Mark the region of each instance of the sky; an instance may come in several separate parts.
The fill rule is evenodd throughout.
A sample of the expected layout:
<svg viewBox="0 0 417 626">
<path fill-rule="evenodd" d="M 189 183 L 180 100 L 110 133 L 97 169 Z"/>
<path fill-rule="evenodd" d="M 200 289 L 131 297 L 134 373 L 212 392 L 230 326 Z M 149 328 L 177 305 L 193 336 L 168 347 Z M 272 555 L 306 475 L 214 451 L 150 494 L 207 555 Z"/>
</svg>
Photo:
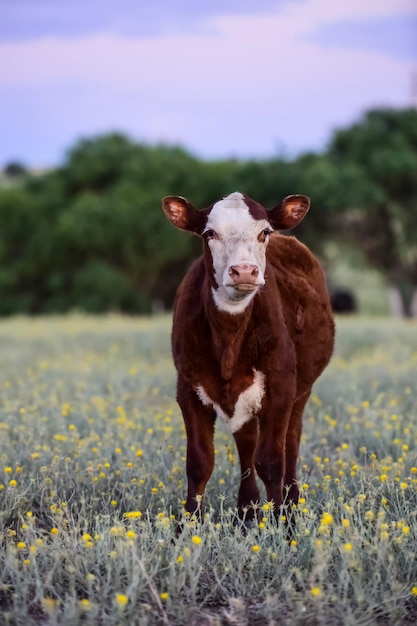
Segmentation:
<svg viewBox="0 0 417 626">
<path fill-rule="evenodd" d="M 15 160 L 29 167 L 51 167 L 63 163 L 68 150 L 80 139 L 118 130 L 138 141 L 180 145 L 203 159 L 290 157 L 309 150 L 324 150 L 334 130 L 355 123 L 370 107 L 406 107 L 416 103 L 417 93 L 412 100 L 413 75 L 417 90 L 417 0 L 197 0 L 27 0 L 0 0 L 0 167 Z"/>
</svg>

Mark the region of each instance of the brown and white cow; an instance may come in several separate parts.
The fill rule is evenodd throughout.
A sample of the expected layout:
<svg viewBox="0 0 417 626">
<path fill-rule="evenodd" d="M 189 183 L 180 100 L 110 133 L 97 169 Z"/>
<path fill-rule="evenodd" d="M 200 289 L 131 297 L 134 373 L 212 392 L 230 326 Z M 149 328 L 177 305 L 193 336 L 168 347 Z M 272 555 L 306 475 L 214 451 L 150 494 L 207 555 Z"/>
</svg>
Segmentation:
<svg viewBox="0 0 417 626">
<path fill-rule="evenodd" d="M 214 432 L 216 417 L 220 417 L 234 435 L 240 459 L 241 475 L 238 502 L 240 515 L 253 515 L 252 505 L 260 500 L 255 470 L 265 485 L 267 498 L 278 507 L 285 502 L 298 501 L 296 470 L 304 408 L 314 382 L 326 366 L 332 354 L 334 338 L 334 325 L 323 271 L 313 254 L 294 237 L 280 235 L 276 230 L 293 228 L 305 217 L 310 205 L 309 197 L 299 195 L 287 196 L 271 211 L 244 195 L 236 191 L 205 209 L 199 211 L 185 198 L 170 195 L 162 200 L 166 217 L 177 227 L 199 235 L 203 241 L 203 256 L 194 262 L 178 289 L 174 309 L 172 343 L 174 360 L 178 372 L 177 399 L 183 413 L 187 436 L 187 467 L 188 489 L 186 510 L 192 513 L 200 510 L 205 488 L 214 467 Z"/>
</svg>

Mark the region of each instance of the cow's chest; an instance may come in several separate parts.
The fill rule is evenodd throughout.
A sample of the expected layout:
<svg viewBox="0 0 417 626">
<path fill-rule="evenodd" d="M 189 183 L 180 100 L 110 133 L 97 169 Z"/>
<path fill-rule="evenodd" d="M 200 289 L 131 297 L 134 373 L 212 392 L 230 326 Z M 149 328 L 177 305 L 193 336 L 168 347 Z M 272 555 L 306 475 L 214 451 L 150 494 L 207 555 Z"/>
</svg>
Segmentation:
<svg viewBox="0 0 417 626">
<path fill-rule="evenodd" d="M 265 377 L 263 373 L 253 368 L 252 373 L 235 375 L 230 381 L 216 381 L 211 377 L 204 376 L 195 389 L 198 396 L 204 405 L 213 407 L 217 416 L 223 420 L 232 433 L 238 431 L 246 422 L 250 421 L 261 408 L 265 390 Z"/>
</svg>

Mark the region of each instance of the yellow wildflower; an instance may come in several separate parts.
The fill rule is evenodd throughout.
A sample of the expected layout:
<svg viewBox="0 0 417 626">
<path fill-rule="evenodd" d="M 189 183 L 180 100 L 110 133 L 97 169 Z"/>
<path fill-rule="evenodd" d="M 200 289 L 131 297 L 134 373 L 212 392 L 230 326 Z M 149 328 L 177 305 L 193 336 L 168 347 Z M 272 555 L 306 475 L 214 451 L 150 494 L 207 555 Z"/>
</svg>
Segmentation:
<svg viewBox="0 0 417 626">
<path fill-rule="evenodd" d="M 123 607 L 128 603 L 129 599 L 127 595 L 120 593 L 118 594 L 116 594 L 116 602 L 119 607 Z"/>
</svg>

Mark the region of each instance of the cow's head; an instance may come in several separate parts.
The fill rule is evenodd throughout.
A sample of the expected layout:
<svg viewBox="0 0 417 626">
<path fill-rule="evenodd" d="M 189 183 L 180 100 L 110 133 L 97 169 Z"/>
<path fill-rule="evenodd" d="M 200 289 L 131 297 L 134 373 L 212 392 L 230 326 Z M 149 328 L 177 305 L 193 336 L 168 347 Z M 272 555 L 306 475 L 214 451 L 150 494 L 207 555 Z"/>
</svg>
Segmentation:
<svg viewBox="0 0 417 626">
<path fill-rule="evenodd" d="M 270 234 L 276 229 L 290 229 L 302 221 L 310 206 L 309 198 L 302 195 L 292 195 L 285 198 L 275 207 L 270 210 L 238 192 L 234 192 L 206 209 L 198 211 L 187 199 L 177 196 L 164 197 L 162 204 L 165 215 L 177 227 L 197 234 L 203 239 L 206 264 L 211 283 L 214 302 L 220 310 L 233 314 L 238 314 L 242 312 L 265 282 L 266 250 Z"/>
</svg>

